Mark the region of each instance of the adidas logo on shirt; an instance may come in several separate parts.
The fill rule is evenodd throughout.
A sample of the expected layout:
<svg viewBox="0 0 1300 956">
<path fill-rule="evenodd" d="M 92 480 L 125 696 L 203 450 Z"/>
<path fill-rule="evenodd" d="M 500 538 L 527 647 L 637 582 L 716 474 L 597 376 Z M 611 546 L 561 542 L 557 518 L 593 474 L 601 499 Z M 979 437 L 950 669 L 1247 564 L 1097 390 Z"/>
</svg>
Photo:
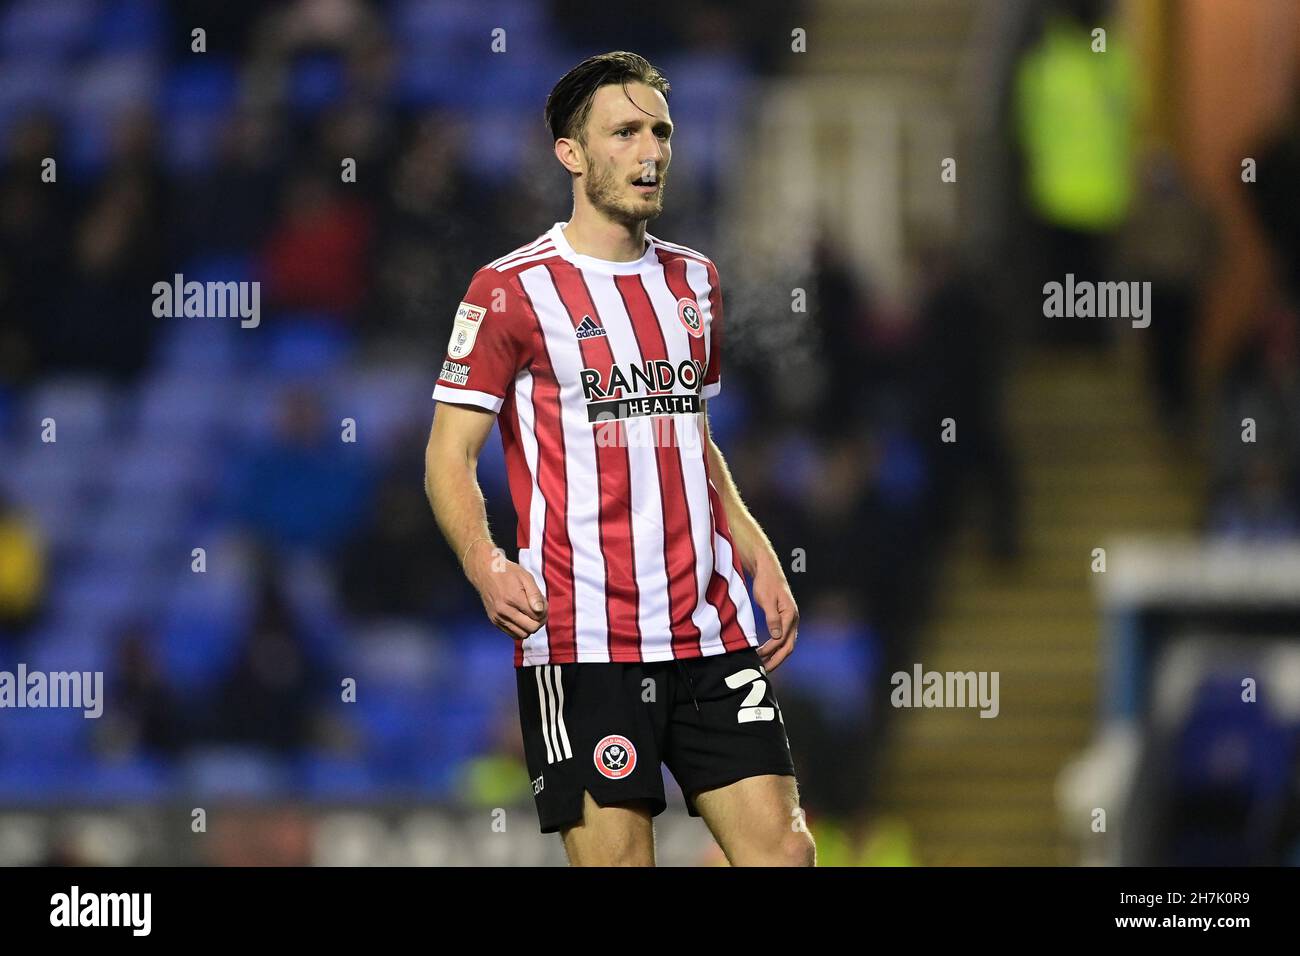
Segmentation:
<svg viewBox="0 0 1300 956">
<path fill-rule="evenodd" d="M 592 337 L 602 336 L 606 336 L 606 330 L 595 322 L 589 315 L 585 315 L 578 325 L 575 330 L 576 337 L 580 340 Z"/>
</svg>

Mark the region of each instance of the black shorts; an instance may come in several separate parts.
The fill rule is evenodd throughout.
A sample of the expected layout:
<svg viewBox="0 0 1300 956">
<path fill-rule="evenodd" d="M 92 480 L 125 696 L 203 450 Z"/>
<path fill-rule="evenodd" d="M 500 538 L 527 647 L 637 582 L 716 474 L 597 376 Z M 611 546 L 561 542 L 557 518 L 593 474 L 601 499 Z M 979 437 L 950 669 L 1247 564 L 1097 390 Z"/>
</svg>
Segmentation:
<svg viewBox="0 0 1300 956">
<path fill-rule="evenodd" d="M 795 775 L 782 716 L 770 682 L 754 648 L 705 657 L 652 663 L 574 663 L 517 667 L 517 686 L 526 759 L 543 834 L 582 822 L 584 789 L 601 805 L 646 800 L 654 816 L 666 809 L 661 762 L 666 765 L 685 795 L 689 815 L 699 816 L 692 795 L 759 774 Z"/>
</svg>

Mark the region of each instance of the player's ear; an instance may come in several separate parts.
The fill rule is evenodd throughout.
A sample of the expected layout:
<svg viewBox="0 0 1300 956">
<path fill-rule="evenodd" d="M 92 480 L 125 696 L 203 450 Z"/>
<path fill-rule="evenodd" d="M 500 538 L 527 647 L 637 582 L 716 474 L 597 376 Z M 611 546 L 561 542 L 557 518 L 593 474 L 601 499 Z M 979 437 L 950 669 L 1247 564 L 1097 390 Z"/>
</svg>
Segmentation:
<svg viewBox="0 0 1300 956">
<path fill-rule="evenodd" d="M 575 139 L 562 138 L 555 141 L 555 154 L 557 158 L 567 171 L 571 173 L 583 173 L 585 169 L 585 157 L 580 145 Z"/>
</svg>

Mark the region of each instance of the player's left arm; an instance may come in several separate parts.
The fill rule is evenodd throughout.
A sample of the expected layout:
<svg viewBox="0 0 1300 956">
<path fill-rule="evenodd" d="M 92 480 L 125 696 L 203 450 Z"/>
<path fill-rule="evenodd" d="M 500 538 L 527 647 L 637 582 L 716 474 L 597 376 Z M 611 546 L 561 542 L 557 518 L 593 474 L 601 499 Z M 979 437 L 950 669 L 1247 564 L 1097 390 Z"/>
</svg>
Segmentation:
<svg viewBox="0 0 1300 956">
<path fill-rule="evenodd" d="M 799 612 L 780 562 L 770 541 L 741 498 L 721 451 L 711 439 L 709 428 L 706 402 L 702 402 L 702 426 L 710 477 L 721 500 L 732 539 L 744 569 L 753 579 L 753 597 L 765 614 L 770 638 L 756 649 L 766 669 L 771 672 L 792 653 L 796 641 Z"/>
</svg>

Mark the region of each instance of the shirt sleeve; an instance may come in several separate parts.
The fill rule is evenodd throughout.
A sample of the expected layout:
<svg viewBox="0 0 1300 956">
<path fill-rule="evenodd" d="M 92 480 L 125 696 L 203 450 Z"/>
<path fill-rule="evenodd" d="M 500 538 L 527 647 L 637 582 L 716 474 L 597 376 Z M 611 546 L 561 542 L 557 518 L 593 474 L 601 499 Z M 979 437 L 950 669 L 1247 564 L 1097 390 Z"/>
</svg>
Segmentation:
<svg viewBox="0 0 1300 956">
<path fill-rule="evenodd" d="M 711 262 L 708 267 L 709 278 L 712 287 L 710 293 L 709 360 L 702 379 L 700 396 L 704 401 L 719 394 L 721 387 L 720 377 L 723 336 L 723 306 L 721 290 L 716 269 Z"/>
<path fill-rule="evenodd" d="M 510 285 L 508 277 L 490 268 L 483 268 L 475 275 L 456 312 L 444 360 L 432 397 L 438 401 L 476 406 L 498 413 L 516 375 L 530 360 L 531 325 L 527 310 L 519 295 Z"/>
</svg>

